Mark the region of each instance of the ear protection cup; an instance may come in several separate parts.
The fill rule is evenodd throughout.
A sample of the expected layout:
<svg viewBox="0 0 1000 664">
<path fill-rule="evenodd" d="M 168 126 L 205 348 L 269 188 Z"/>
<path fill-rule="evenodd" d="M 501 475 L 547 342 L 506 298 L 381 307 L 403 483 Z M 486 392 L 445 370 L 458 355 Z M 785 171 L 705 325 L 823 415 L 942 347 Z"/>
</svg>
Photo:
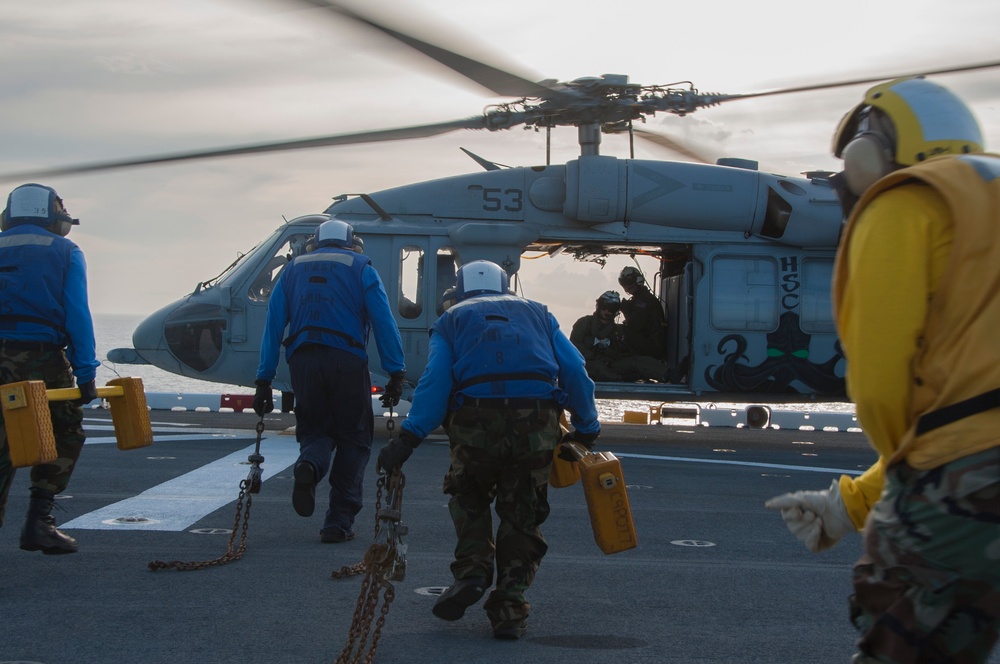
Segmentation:
<svg viewBox="0 0 1000 664">
<path fill-rule="evenodd" d="M 72 223 L 62 220 L 58 220 L 49 226 L 49 230 L 54 233 L 61 236 L 66 237 L 69 233 L 72 227 Z"/>
<path fill-rule="evenodd" d="M 894 162 L 892 146 L 888 140 L 883 134 L 876 132 L 865 132 L 852 139 L 844 148 L 842 152 L 844 163 L 844 176 L 849 189 L 856 195 L 860 196 L 874 183 L 894 170 Z"/>
<path fill-rule="evenodd" d="M 0 211 L 0 231 L 6 231 L 9 227 L 7 217 L 7 210 L 6 208 L 2 211 Z"/>
</svg>

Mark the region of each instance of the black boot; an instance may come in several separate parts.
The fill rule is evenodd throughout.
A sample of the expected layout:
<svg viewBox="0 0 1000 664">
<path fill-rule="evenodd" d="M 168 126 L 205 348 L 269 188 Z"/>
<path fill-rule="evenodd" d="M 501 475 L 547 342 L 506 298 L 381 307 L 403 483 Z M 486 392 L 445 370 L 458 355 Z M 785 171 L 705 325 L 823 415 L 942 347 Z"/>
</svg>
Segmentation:
<svg viewBox="0 0 1000 664">
<path fill-rule="evenodd" d="M 36 551 L 40 550 L 47 555 L 74 553 L 78 551 L 76 540 L 57 530 L 55 520 L 51 513 L 54 503 L 54 494 L 33 487 L 26 520 L 21 533 L 20 542 L 20 549 L 28 551 Z"/>
</svg>

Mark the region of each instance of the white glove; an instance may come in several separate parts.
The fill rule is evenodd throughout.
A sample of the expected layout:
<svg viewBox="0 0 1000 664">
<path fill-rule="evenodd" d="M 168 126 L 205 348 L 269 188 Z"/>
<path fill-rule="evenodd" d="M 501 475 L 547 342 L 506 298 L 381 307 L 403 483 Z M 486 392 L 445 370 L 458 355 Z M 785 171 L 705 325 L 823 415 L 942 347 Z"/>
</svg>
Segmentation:
<svg viewBox="0 0 1000 664">
<path fill-rule="evenodd" d="M 847 533 L 857 531 L 848 514 L 839 492 L 839 482 L 835 479 L 827 491 L 797 491 L 772 498 L 765 503 L 765 508 L 779 510 L 788 528 L 811 552 L 818 552 L 832 547 Z"/>
</svg>

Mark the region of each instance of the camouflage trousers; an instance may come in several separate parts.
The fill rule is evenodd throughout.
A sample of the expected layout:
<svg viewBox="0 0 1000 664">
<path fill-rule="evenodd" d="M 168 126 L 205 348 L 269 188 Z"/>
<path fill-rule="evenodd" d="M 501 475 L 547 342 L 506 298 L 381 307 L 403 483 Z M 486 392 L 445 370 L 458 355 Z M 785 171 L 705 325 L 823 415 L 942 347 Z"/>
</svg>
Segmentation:
<svg viewBox="0 0 1000 664">
<path fill-rule="evenodd" d="M 66 488 L 85 441 L 82 425 L 83 411 L 80 406 L 68 401 L 52 402 L 49 407 L 56 446 L 57 457 L 54 461 L 32 467 L 30 474 L 31 486 L 57 495 Z M 9 352 L 6 348 L 0 348 L 0 384 L 30 380 L 43 380 L 48 389 L 74 387 L 74 382 L 71 367 L 62 350 Z M 0 410 L 0 526 L 3 525 L 8 496 L 16 470 L 12 467 L 5 428 L 3 428 L 3 414 Z"/>
<path fill-rule="evenodd" d="M 854 594 L 851 598 L 852 620 L 861 633 L 859 661 L 899 664 L 919 663 L 978 664 L 986 661 L 997 638 L 1000 625 L 1000 448 L 993 448 L 924 472 L 900 463 L 887 470 L 885 492 L 870 514 L 864 530 L 864 554 L 853 569 Z"/>
<path fill-rule="evenodd" d="M 449 414 L 444 424 L 450 440 L 451 466 L 444 480 L 444 492 L 450 495 L 449 508 L 456 532 L 457 541 L 451 570 L 456 580 L 480 576 L 492 584 L 496 568 L 496 585 L 484 606 L 493 626 L 527 618 L 530 608 L 523 595 L 534 578 L 548 547 L 539 528 L 549 515 L 547 495 L 549 472 L 555 447 L 560 437 L 558 408 L 543 401 L 533 408 L 481 408 L 466 406 Z M 491 508 L 494 503 L 499 522 L 494 539 Z"/>
</svg>

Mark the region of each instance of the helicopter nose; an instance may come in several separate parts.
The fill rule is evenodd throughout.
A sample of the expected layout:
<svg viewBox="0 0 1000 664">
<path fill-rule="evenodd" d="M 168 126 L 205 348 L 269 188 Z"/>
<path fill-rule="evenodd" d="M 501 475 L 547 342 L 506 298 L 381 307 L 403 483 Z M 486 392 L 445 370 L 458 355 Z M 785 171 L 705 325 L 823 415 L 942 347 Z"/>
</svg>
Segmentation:
<svg viewBox="0 0 1000 664">
<path fill-rule="evenodd" d="M 161 309 L 143 319 L 134 330 L 132 337 L 133 348 L 141 355 L 149 361 L 151 354 L 164 351 L 166 349 L 163 331 L 164 321 L 176 304 L 169 307 Z"/>
<path fill-rule="evenodd" d="M 147 363 L 158 368 L 177 373 L 183 373 L 180 363 L 169 353 L 164 334 L 164 323 L 177 307 L 179 303 L 174 302 L 143 319 L 133 331 L 132 340 L 133 352 L 140 357 Z"/>
<path fill-rule="evenodd" d="M 142 321 L 134 331 L 132 340 L 135 351 L 151 364 L 172 372 L 184 375 L 194 375 L 210 368 L 220 359 L 222 348 L 222 332 L 226 327 L 224 311 L 217 303 L 203 301 L 199 298 L 190 297 L 184 300 L 173 303 L 155 312 Z"/>
</svg>

